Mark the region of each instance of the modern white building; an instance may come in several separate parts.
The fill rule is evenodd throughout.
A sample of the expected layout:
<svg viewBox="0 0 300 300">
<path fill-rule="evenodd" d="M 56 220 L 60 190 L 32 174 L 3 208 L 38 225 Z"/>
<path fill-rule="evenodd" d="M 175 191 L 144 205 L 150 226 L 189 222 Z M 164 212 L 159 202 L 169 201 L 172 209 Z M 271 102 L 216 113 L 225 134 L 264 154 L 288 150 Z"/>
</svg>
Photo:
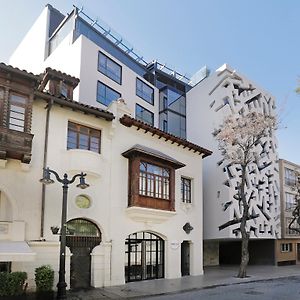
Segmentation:
<svg viewBox="0 0 300 300">
<path fill-rule="evenodd" d="M 132 112 L 123 99 L 111 102 L 109 108 L 110 112 L 72 100 L 72 90 L 78 83 L 78 79 L 49 68 L 40 77 L 0 63 L 0 92 L 1 106 L 0 121 L 0 265 L 2 271 L 27 271 L 29 279 L 29 288 L 34 287 L 34 268 L 48 263 L 58 271 L 59 253 L 59 235 L 55 235 L 55 227 L 60 227 L 62 200 L 62 184 L 43 185 L 39 180 L 43 175 L 43 168 L 48 166 L 62 176 L 66 172 L 70 177 L 82 171 L 87 174 L 88 189 L 82 190 L 76 187 L 77 181 L 68 187 L 67 240 L 68 251 L 66 269 L 68 287 L 75 288 L 92 286 L 99 287 L 121 284 L 130 281 L 161 278 L 176 278 L 186 275 L 198 275 L 203 273 L 202 237 L 203 223 L 202 159 L 211 154 L 209 150 L 158 129 L 132 117 Z M 67 91 L 70 97 L 61 96 Z"/>
<path fill-rule="evenodd" d="M 214 155 L 207 159 L 205 165 L 204 202 L 205 206 L 204 235 L 206 242 L 204 246 L 204 265 L 238 262 L 240 237 L 237 224 L 218 230 L 240 214 L 237 203 L 234 199 L 239 170 L 223 161 L 212 133 L 221 123 L 224 117 L 232 113 L 242 115 L 254 110 L 275 115 L 275 101 L 273 97 L 244 76 L 236 72 L 230 67 L 225 65 L 209 76 L 207 69 L 203 68 L 193 76 L 189 78 L 155 61 L 148 62 L 116 33 L 98 20 L 93 20 L 82 10 L 75 7 L 69 14 L 63 14 L 51 6 L 47 5 L 28 33 L 12 55 L 10 61 L 12 65 L 40 74 L 48 67 L 54 68 L 80 79 L 80 83 L 74 88 L 74 100 L 108 111 L 113 111 L 110 105 L 115 99 L 123 98 L 134 118 L 144 123 L 158 128 L 164 132 L 206 146 L 214 151 Z M 258 166 L 249 168 L 248 187 L 252 192 L 251 214 L 260 216 L 249 220 L 248 225 L 251 233 L 250 250 L 253 255 L 249 263 L 257 263 L 262 262 L 275 263 L 274 240 L 280 234 L 279 223 L 279 179 L 277 161 L 276 139 L 273 135 L 257 147 L 260 152 Z M 61 82 L 63 95 L 70 94 Z"/>
<path fill-rule="evenodd" d="M 47 5 L 39 17 L 10 58 L 10 64 L 37 74 L 44 71 L 47 66 L 64 72 L 80 79 L 80 83 L 75 91 L 74 99 L 82 101 L 90 105 L 106 109 L 112 101 L 121 97 L 127 100 L 129 108 L 133 111 L 136 118 L 182 138 L 186 138 L 186 104 L 185 93 L 199 80 L 206 74 L 204 69 L 192 80 L 156 61 L 147 62 L 128 44 L 116 33 L 99 21 L 93 20 L 81 10 L 75 7 L 69 14 L 64 15 L 50 5 Z M 35 47 L 31 49 L 34 41 Z"/>
<path fill-rule="evenodd" d="M 224 65 L 202 81 L 187 93 L 187 138 L 196 142 L 200 141 L 214 151 L 213 155 L 204 165 L 204 237 L 206 241 L 205 246 L 205 264 L 232 263 L 238 262 L 240 258 L 239 242 L 233 242 L 240 240 L 239 223 L 227 226 L 229 222 L 241 217 L 241 213 L 238 202 L 235 198 L 239 181 L 240 171 L 237 166 L 229 164 L 223 157 L 218 147 L 218 143 L 212 133 L 219 128 L 225 117 L 233 114 L 242 116 L 254 111 L 269 115 L 275 116 L 275 101 L 272 96 L 244 76 L 227 65 Z M 253 164 L 248 167 L 247 184 L 247 197 L 251 197 L 250 206 L 250 219 L 247 223 L 247 229 L 251 232 L 250 239 L 250 263 L 275 263 L 274 244 L 276 238 L 280 237 L 280 194 L 279 173 L 277 149 L 277 141 L 273 131 L 270 136 L 262 140 L 257 146 L 257 164 Z"/>
</svg>

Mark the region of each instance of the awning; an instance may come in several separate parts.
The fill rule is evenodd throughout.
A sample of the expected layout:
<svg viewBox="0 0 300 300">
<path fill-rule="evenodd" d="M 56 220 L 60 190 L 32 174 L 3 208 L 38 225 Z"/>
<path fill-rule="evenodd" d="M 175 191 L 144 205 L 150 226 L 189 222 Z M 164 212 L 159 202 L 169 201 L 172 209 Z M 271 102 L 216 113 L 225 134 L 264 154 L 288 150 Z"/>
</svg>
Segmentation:
<svg viewBox="0 0 300 300">
<path fill-rule="evenodd" d="M 33 252 L 29 246 L 25 241 L 0 241 L 0 262 L 3 261 L 7 262 L 8 261 L 33 261 L 35 258 L 36 253 Z"/>
</svg>

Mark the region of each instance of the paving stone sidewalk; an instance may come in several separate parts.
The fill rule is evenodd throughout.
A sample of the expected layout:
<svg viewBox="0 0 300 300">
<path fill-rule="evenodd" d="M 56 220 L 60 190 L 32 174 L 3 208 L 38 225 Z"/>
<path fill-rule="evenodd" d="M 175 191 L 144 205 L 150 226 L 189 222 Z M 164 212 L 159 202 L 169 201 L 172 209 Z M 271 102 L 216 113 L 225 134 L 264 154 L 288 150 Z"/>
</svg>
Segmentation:
<svg viewBox="0 0 300 300">
<path fill-rule="evenodd" d="M 248 266 L 248 273 L 249 277 L 242 279 L 236 278 L 238 266 L 222 266 L 205 268 L 204 275 L 198 276 L 188 276 L 177 279 L 160 279 L 148 281 L 133 282 L 118 286 L 102 288 L 98 288 L 68 293 L 68 299 L 73 300 L 85 300 L 108 299 L 142 299 L 147 296 L 162 295 L 172 293 L 178 293 L 189 290 L 208 288 L 212 288 L 218 286 L 244 283 L 293 276 L 300 276 L 300 265 L 288 266 L 262 266 Z"/>
</svg>

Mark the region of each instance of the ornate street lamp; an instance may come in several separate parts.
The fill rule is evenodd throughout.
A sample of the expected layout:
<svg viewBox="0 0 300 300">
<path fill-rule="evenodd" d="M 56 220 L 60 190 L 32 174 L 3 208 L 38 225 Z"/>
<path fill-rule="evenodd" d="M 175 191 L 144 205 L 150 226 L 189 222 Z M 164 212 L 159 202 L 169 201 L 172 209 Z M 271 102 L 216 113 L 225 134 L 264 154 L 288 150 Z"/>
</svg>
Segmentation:
<svg viewBox="0 0 300 300">
<path fill-rule="evenodd" d="M 51 174 L 54 174 L 57 181 L 62 183 L 63 192 L 62 211 L 61 221 L 60 240 L 60 250 L 59 273 L 59 280 L 57 286 L 57 299 L 66 299 L 66 287 L 67 285 L 65 281 L 65 263 L 66 241 L 66 228 L 67 206 L 67 202 L 68 186 L 73 183 L 78 176 L 81 181 L 76 186 L 82 189 L 89 187 L 89 185 L 85 181 L 85 176 L 87 175 L 82 172 L 73 176 L 69 181 L 67 173 L 65 173 L 61 179 L 58 174 L 58 173 L 53 170 L 48 168 L 44 168 L 43 178 L 39 180 L 44 184 L 51 184 L 55 182 L 50 177 Z"/>
</svg>

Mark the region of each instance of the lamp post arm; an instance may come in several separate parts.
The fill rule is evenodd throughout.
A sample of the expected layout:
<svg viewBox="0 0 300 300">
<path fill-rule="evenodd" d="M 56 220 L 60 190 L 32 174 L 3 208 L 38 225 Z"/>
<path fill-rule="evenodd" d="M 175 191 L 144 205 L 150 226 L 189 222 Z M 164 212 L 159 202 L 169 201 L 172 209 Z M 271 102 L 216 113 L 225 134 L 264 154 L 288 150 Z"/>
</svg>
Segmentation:
<svg viewBox="0 0 300 300">
<path fill-rule="evenodd" d="M 69 184 L 72 184 L 75 180 L 77 177 L 84 177 L 88 174 L 85 173 L 85 174 L 82 172 L 79 174 L 74 175 L 70 181 L 69 180 Z"/>
<path fill-rule="evenodd" d="M 57 172 L 51 169 L 47 168 L 49 173 L 52 174 L 54 174 L 56 178 L 57 181 L 61 183 L 64 183 L 63 179 L 60 178 Z"/>
</svg>

